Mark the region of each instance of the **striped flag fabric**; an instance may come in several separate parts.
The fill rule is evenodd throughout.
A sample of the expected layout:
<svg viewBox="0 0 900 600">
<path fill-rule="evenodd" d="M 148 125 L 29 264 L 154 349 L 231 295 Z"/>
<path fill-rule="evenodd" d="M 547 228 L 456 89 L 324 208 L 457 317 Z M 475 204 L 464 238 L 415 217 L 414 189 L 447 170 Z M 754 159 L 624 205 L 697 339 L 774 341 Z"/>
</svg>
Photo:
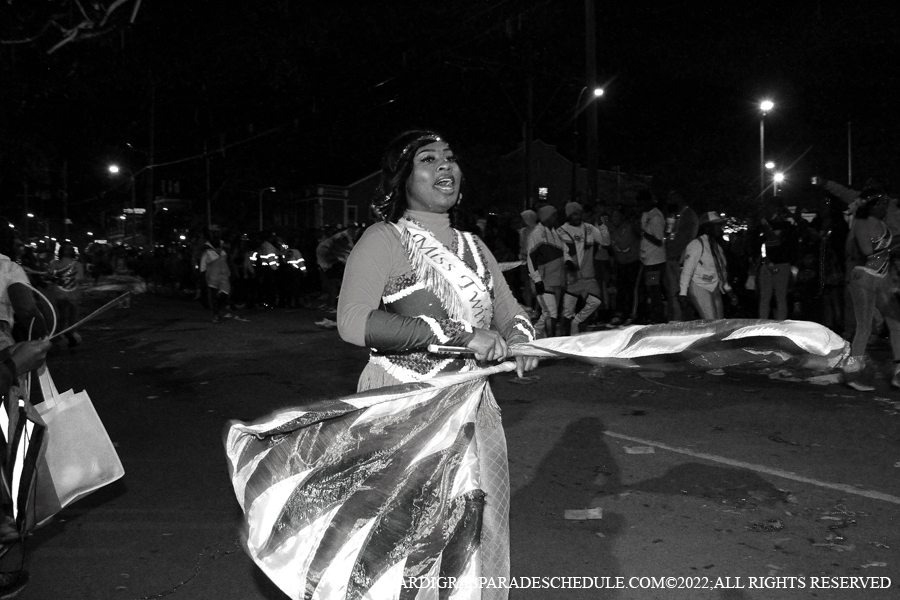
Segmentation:
<svg viewBox="0 0 900 600">
<path fill-rule="evenodd" d="M 225 445 L 235 493 L 246 518 L 246 550 L 261 569 L 290 598 L 322 599 L 347 598 L 436 598 L 435 589 L 421 582 L 454 581 L 454 599 L 480 599 L 480 546 L 484 498 L 474 433 L 476 416 L 488 375 L 515 368 L 510 362 L 492 368 L 379 389 L 284 410 L 252 423 L 231 422 L 226 430 Z"/>
<path fill-rule="evenodd" d="M 676 371 L 703 370 L 727 367 L 754 369 L 776 366 L 784 366 L 820 372 L 837 369 L 853 370 L 849 343 L 828 328 L 814 322 L 791 320 L 722 319 L 713 321 L 692 321 L 653 325 L 636 325 L 563 337 L 544 338 L 514 347 L 515 355 L 562 358 L 569 357 L 596 364 L 616 367 Z"/>
<path fill-rule="evenodd" d="M 9 393 L 0 409 L 0 448 L 3 458 L 0 480 L 2 487 L 2 528 L 0 532 L 0 547 L 17 541 L 35 528 L 39 523 L 63 508 L 53 494 L 52 482 L 45 458 L 47 444 L 46 425 L 34 407 L 26 400 L 16 398 L 16 394 Z"/>
</svg>

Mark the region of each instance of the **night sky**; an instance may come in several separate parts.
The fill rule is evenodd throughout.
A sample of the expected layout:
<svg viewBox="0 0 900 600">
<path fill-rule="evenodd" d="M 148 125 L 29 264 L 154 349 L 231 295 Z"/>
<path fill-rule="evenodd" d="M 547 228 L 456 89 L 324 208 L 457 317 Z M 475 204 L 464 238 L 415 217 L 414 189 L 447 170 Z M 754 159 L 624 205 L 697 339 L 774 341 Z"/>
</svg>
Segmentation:
<svg viewBox="0 0 900 600">
<path fill-rule="evenodd" d="M 83 20 L 70 0 L 45 2 L 58 11 L 32 12 L 31 2 L 2 3 L 0 19 L 0 192 L 10 217 L 21 211 L 23 186 L 45 192 L 41 207 L 48 216 L 58 214 L 63 165 L 67 166 L 70 212 L 92 219 L 125 192 L 104 170 L 114 160 L 138 171 L 148 164 L 152 132 L 155 181 L 179 179 L 182 195 L 205 199 L 206 189 L 237 218 L 250 209 L 257 190 L 269 185 L 295 192 L 312 183 L 348 184 L 376 170 L 382 149 L 394 134 L 410 126 L 434 127 L 447 133 L 462 153 L 466 172 L 478 177 L 487 203 L 497 157 L 512 151 L 522 141 L 529 75 L 533 83 L 534 135 L 572 156 L 572 112 L 585 80 L 585 10 L 583 0 L 457 1 L 452 3 L 275 1 L 253 3 L 201 0 L 181 3 L 142 1 L 131 24 L 134 0 L 124 2 L 96 35 L 62 44 L 59 26 Z M 676 185 L 696 206 L 727 209 L 758 194 L 759 100 L 769 96 L 777 105 L 766 121 L 766 154 L 789 169 L 784 194 L 802 201 L 812 196 L 807 181 L 813 173 L 847 183 L 848 122 L 852 122 L 853 183 L 858 187 L 870 176 L 900 185 L 896 147 L 900 126 L 897 110 L 898 10 L 887 3 L 805 2 L 787 3 L 597 3 L 597 71 L 607 94 L 598 101 L 600 165 L 653 176 L 659 192 Z"/>
</svg>

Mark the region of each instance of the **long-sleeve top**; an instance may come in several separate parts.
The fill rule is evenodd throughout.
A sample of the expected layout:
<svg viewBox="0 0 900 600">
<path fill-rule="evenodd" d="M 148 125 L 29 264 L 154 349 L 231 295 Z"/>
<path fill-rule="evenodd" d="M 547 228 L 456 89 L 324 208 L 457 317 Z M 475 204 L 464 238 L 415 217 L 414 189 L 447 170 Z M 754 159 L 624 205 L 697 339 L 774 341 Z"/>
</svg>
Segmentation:
<svg viewBox="0 0 900 600">
<path fill-rule="evenodd" d="M 579 279 L 589 279 L 595 277 L 595 268 L 594 263 L 596 251 L 604 241 L 609 242 L 608 235 L 604 238 L 598 228 L 588 223 L 575 226 L 566 223 L 557 229 L 560 238 L 566 247 L 568 257 L 578 268 L 578 272 L 569 274 L 570 284 L 572 278 Z"/>
<path fill-rule="evenodd" d="M 539 223 L 535 227 L 529 236 L 527 264 L 531 279 L 536 283 L 542 282 L 547 287 L 562 286 L 565 282 L 564 256 L 566 251 L 565 246 L 556 230 Z"/>
<path fill-rule="evenodd" d="M 727 281 L 727 274 L 718 272 L 712 246 L 711 246 L 707 235 L 702 235 L 689 243 L 685 251 L 685 258 L 680 277 L 679 294 L 685 296 L 691 283 L 709 291 L 713 291 L 720 287 L 729 292 L 731 288 Z M 720 264 L 724 267 L 726 263 L 726 259 L 720 247 L 716 244 L 715 251 L 719 256 Z"/>
</svg>

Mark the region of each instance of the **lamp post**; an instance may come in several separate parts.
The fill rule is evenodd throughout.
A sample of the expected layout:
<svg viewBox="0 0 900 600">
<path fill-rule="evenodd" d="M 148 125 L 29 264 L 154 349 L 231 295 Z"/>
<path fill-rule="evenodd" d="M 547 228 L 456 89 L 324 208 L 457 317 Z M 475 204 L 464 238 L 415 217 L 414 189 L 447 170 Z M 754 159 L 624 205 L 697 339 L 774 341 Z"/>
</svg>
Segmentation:
<svg viewBox="0 0 900 600">
<path fill-rule="evenodd" d="M 266 191 L 270 191 L 274 192 L 276 191 L 275 187 L 267 187 L 260 190 L 258 194 L 259 200 L 259 231 L 263 231 L 263 196 Z"/>
<path fill-rule="evenodd" d="M 136 229 L 137 225 L 136 220 L 136 187 L 135 174 L 128 169 L 124 169 L 125 173 L 130 179 L 131 195 L 131 200 L 130 204 L 132 219 L 131 217 L 132 229 L 132 242 L 134 243 L 136 236 Z M 117 175 L 123 171 L 123 169 L 115 164 L 111 164 L 108 168 L 109 172 L 114 175 Z M 125 229 L 127 230 L 128 221 L 126 217 Z M 123 233 L 123 242 L 125 237 Z"/>
<path fill-rule="evenodd" d="M 578 117 L 587 105 L 581 106 L 583 94 L 589 89 L 589 86 L 584 86 L 578 94 L 574 108 L 573 125 L 573 146 L 572 169 L 571 196 L 573 202 L 575 199 L 577 187 L 576 181 L 578 150 Z M 597 87 L 592 90 L 593 96 L 595 99 L 600 97 L 605 93 L 602 87 Z"/>
<path fill-rule="evenodd" d="M 759 164 L 760 184 L 760 198 L 763 197 L 765 189 L 765 153 L 764 132 L 765 128 L 764 126 L 766 114 L 774 108 L 774 103 L 770 100 L 766 99 L 761 102 L 759 106 L 760 112 L 760 160 Z"/>
</svg>

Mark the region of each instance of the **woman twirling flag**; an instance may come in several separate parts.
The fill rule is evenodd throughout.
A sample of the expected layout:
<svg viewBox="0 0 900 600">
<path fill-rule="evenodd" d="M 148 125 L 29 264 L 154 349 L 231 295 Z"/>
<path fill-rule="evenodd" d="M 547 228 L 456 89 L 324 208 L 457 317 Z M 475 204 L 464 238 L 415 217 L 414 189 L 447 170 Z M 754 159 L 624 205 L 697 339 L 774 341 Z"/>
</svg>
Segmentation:
<svg viewBox="0 0 900 600">
<path fill-rule="evenodd" d="M 536 366 L 538 357 L 578 356 L 590 361 L 630 367 L 663 366 L 706 368 L 751 361 L 779 364 L 798 357 L 808 366 L 834 367 L 845 355 L 837 340 L 817 329 L 798 331 L 775 324 L 715 322 L 692 327 L 627 328 L 619 331 L 535 341 L 532 327 L 505 284 L 499 266 L 479 239 L 451 228 L 448 212 L 458 202 L 462 175 L 449 144 L 432 131 L 412 131 L 397 138 L 384 154 L 381 191 L 373 208 L 385 221 L 368 228 L 350 256 L 338 309 L 338 324 L 344 340 L 374 349 L 359 381 L 359 394 L 282 411 L 252 424 L 231 423 L 225 441 L 234 488 L 247 523 L 247 550 L 263 571 L 291 598 L 318 599 L 349 598 L 455 598 L 459 599 L 506 598 L 507 590 L 493 583 L 509 576 L 508 502 L 509 489 L 505 439 L 497 406 L 486 379 L 491 373 L 516 369 L 520 375 Z M 456 346 L 457 355 L 428 352 L 430 345 Z M 517 361 L 480 369 L 480 361 L 495 362 L 510 356 Z"/>
</svg>

